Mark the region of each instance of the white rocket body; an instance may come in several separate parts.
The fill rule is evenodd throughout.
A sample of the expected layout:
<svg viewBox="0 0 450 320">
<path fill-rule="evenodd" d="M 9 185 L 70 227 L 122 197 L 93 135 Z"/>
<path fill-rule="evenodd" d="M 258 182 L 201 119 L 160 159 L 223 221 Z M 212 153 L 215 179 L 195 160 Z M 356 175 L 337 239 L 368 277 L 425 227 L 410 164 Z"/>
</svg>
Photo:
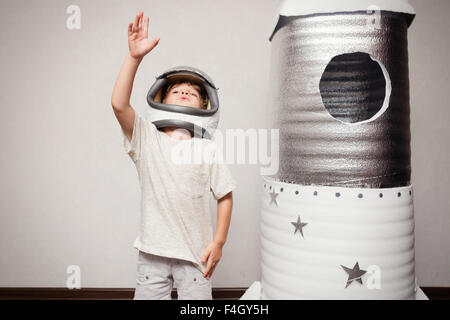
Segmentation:
<svg viewBox="0 0 450 320">
<path fill-rule="evenodd" d="M 280 172 L 274 177 L 265 177 L 261 202 L 261 299 L 415 299 L 417 288 L 415 277 L 413 192 L 410 184 L 409 119 L 409 87 L 397 86 L 408 78 L 407 59 L 398 69 L 392 59 L 403 59 L 407 54 L 404 42 L 400 41 L 399 49 L 387 50 L 384 43 L 395 42 L 384 30 L 401 26 L 402 40 L 406 38 L 406 31 L 415 12 L 407 1 L 395 0 L 377 1 L 375 8 L 372 1 L 301 1 L 287 0 L 282 3 L 272 31 L 272 99 L 276 112 L 276 125 L 280 130 Z M 380 104 L 381 111 L 371 118 L 353 123 L 338 121 L 330 110 L 324 107 L 326 100 L 319 84 L 329 62 L 334 57 L 355 52 L 365 53 L 380 64 L 385 81 L 374 90 L 380 90 L 392 84 L 392 92 L 382 91 L 387 97 Z M 366 30 L 362 22 L 374 10 L 381 11 L 381 30 Z M 340 99 L 338 89 L 332 99 Z M 375 104 L 380 99 L 376 97 L 368 103 Z M 393 133 L 396 125 L 400 133 Z"/>
</svg>

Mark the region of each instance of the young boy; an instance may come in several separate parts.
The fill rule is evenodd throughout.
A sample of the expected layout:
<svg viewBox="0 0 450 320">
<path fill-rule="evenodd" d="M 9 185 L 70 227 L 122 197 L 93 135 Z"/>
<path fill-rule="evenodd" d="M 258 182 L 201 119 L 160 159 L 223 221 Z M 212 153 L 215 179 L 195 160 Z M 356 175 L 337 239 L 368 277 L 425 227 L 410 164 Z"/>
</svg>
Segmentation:
<svg viewBox="0 0 450 320">
<path fill-rule="evenodd" d="M 167 127 L 159 131 L 154 124 L 141 116 L 130 105 L 130 97 L 134 78 L 138 67 L 144 56 L 158 44 L 159 38 L 148 42 L 148 16 L 143 26 L 143 12 L 140 12 L 128 27 L 128 38 L 129 50 L 116 81 L 111 100 L 114 113 L 121 126 L 124 137 L 124 147 L 137 167 L 141 189 L 141 210 L 140 231 L 134 245 L 139 251 L 136 289 L 134 299 L 170 299 L 174 282 L 178 292 L 178 299 L 212 299 L 210 278 L 222 256 L 222 248 L 226 240 L 231 216 L 232 204 L 232 190 L 237 186 L 226 166 L 213 161 L 209 163 L 181 165 L 172 163 L 171 150 L 180 144 L 187 149 L 191 148 L 194 140 L 206 144 L 213 143 L 206 139 L 199 139 L 186 130 L 181 130 L 174 127 Z M 193 82 L 181 81 L 171 84 L 164 92 L 163 103 L 200 109 L 205 108 L 206 97 L 200 86 Z M 209 200 L 210 190 L 218 202 L 216 231 L 213 239 Z M 217 152 L 211 152 L 210 159 L 215 158 Z"/>
</svg>

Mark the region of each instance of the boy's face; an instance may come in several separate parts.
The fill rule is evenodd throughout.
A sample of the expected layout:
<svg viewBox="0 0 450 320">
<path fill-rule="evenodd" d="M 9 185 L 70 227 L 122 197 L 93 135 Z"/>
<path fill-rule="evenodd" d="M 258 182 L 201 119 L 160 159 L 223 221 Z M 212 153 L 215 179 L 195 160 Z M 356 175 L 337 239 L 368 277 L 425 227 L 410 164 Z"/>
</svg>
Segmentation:
<svg viewBox="0 0 450 320">
<path fill-rule="evenodd" d="M 196 85 L 192 85 L 188 83 L 181 83 L 179 84 L 175 84 L 169 91 L 164 99 L 163 103 L 191 107 L 201 109 L 202 107 L 202 99 L 200 93 L 200 87 Z"/>
</svg>

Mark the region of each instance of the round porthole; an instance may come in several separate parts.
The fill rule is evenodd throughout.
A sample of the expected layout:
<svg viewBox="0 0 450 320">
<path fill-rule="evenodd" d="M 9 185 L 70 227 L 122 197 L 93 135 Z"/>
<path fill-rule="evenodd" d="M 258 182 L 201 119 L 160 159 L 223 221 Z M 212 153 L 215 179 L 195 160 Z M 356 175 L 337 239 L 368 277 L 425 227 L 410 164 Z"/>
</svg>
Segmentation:
<svg viewBox="0 0 450 320">
<path fill-rule="evenodd" d="M 391 92 L 391 82 L 386 68 L 378 61 L 366 53 L 360 52 L 337 55 L 331 59 L 322 75 L 319 86 L 320 92 L 324 106 L 330 115 L 334 118 L 342 122 L 350 124 L 355 124 L 373 121 L 386 111 L 389 105 L 389 100 Z"/>
</svg>

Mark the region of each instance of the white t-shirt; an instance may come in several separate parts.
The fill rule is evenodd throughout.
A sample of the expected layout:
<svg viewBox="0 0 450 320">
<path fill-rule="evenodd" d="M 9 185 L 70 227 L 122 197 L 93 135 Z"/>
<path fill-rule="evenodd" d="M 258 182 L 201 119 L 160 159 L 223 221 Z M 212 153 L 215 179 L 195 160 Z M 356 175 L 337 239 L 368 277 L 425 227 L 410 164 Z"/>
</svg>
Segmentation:
<svg viewBox="0 0 450 320">
<path fill-rule="evenodd" d="M 194 138 L 187 140 L 177 140 L 158 130 L 153 123 L 139 114 L 136 110 L 133 132 L 130 142 L 122 129 L 124 148 L 134 163 L 137 169 L 141 191 L 140 228 L 138 236 L 133 245 L 137 249 L 152 254 L 191 261 L 203 273 L 207 266 L 201 262 L 204 251 L 213 239 L 210 198 L 210 191 L 216 200 L 221 198 L 234 189 L 237 185 L 225 164 L 221 163 L 216 142 L 206 139 Z M 190 163 L 180 163 L 181 158 L 174 156 L 181 154 L 191 156 L 195 154 L 199 155 L 199 149 L 204 160 Z"/>
</svg>

